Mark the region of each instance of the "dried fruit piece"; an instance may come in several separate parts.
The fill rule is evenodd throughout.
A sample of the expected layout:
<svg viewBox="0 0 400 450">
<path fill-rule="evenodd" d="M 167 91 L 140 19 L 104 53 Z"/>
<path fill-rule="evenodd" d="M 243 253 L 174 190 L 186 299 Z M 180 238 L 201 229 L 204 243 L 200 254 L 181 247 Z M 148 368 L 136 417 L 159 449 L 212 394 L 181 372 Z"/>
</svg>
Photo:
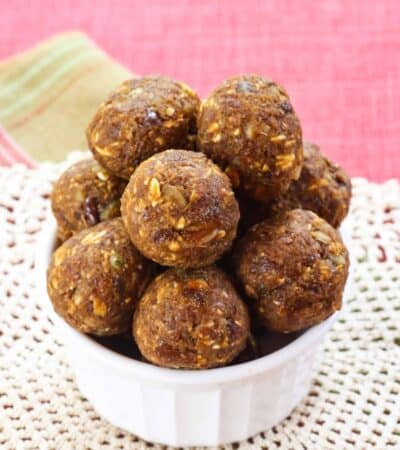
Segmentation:
<svg viewBox="0 0 400 450">
<path fill-rule="evenodd" d="M 84 217 L 86 222 L 88 226 L 91 226 L 96 224 L 100 221 L 100 217 L 98 207 L 98 201 L 96 197 L 90 197 L 90 196 L 85 199 L 84 206 Z"/>
</svg>

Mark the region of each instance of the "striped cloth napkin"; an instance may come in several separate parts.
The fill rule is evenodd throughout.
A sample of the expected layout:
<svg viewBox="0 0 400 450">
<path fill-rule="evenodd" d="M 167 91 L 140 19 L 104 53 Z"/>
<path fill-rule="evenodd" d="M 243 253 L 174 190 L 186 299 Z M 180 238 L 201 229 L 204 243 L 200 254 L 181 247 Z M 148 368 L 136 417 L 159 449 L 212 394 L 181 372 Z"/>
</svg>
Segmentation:
<svg viewBox="0 0 400 450">
<path fill-rule="evenodd" d="M 38 162 L 46 160 L 57 161 L 63 160 L 70 150 L 86 148 L 85 129 L 96 108 L 106 95 L 118 84 L 131 76 L 129 71 L 114 61 L 83 34 L 75 31 L 58 35 L 26 52 L 13 57 L 0 63 L 0 165 L 10 165 L 16 162 L 21 162 L 33 167 Z"/>
</svg>

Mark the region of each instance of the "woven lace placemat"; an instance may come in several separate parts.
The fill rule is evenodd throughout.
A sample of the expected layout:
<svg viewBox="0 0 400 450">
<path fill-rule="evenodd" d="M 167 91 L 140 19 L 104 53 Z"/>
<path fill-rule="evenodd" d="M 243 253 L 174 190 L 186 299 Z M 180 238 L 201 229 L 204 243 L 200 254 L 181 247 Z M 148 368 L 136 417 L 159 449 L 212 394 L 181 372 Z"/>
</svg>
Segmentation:
<svg viewBox="0 0 400 450">
<path fill-rule="evenodd" d="M 246 441 L 225 446 L 234 449 L 374 449 L 400 448 L 400 184 L 393 180 L 380 185 L 368 182 L 364 179 L 353 179 L 354 193 L 350 216 L 350 229 L 352 252 L 356 261 L 354 265 L 354 290 L 340 317 L 326 338 L 309 394 L 287 419 L 277 426 Z M 0 446 L 4 450 L 29 449 L 157 449 L 165 447 L 148 443 L 111 425 L 99 417 L 77 388 L 63 348 L 35 290 L 34 259 L 39 249 L 37 244 L 43 225 L 49 217 L 49 194 L 52 182 L 66 166 L 68 162 L 61 164 L 45 164 L 33 171 L 20 166 L 0 169 Z"/>
</svg>

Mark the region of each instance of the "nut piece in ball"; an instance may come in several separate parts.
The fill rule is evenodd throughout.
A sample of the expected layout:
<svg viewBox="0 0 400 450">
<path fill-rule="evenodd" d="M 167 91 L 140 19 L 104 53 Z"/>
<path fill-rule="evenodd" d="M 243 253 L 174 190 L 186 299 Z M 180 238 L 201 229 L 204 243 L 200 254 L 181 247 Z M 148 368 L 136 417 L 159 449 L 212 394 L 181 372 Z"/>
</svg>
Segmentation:
<svg viewBox="0 0 400 450">
<path fill-rule="evenodd" d="M 88 159 L 79 162 L 67 169 L 55 183 L 51 196 L 51 206 L 58 225 L 58 236 L 60 240 L 64 241 L 77 232 L 92 226 L 100 222 L 120 216 L 120 198 L 126 186 L 126 181 L 112 175 L 105 170 L 93 159 Z"/>
<path fill-rule="evenodd" d="M 298 209 L 282 213 L 272 219 L 260 223 L 251 228 L 238 244 L 234 257 L 237 274 L 247 294 L 253 301 L 253 305 L 263 324 L 270 330 L 287 333 L 297 331 L 319 323 L 341 308 L 343 290 L 347 278 L 349 263 L 348 254 L 339 234 L 332 226 L 312 212 Z"/>
<path fill-rule="evenodd" d="M 140 300 L 134 317 L 133 328 L 134 337 L 141 352 L 146 359 L 155 364 L 171 368 L 194 369 L 203 369 L 226 365 L 230 362 L 244 349 L 249 333 L 249 319 L 246 307 L 238 295 L 229 279 L 220 269 L 212 266 L 206 268 L 184 271 L 170 269 L 157 277 L 149 286 Z"/>
<path fill-rule="evenodd" d="M 228 177 L 210 160 L 206 158 L 204 154 L 182 150 L 170 150 L 157 154 L 142 163 L 133 174 L 121 200 L 123 220 L 134 244 L 145 256 L 162 265 L 184 268 L 206 266 L 217 260 L 230 246 L 235 236 L 239 215 L 239 210 Z"/>
<path fill-rule="evenodd" d="M 76 234 L 64 243 L 54 252 L 47 276 L 47 284 L 49 296 L 56 312 L 68 322 L 71 326 L 80 331 L 100 336 L 112 335 L 124 332 L 130 328 L 133 314 L 137 302 L 149 280 L 151 273 L 151 263 L 144 258 L 133 246 L 125 229 L 121 217 L 99 224 Z"/>
<path fill-rule="evenodd" d="M 338 165 L 333 163 L 323 156 L 318 146 L 310 142 L 304 142 L 304 162 L 301 173 L 300 178 L 291 184 L 288 191 L 280 197 L 273 201 L 270 207 L 270 214 L 275 214 L 280 211 L 299 208 L 311 210 L 331 224 L 335 229 L 339 226 L 348 213 L 351 196 L 351 180 L 344 170 Z"/>
<path fill-rule="evenodd" d="M 297 179 L 300 173 L 302 162 L 302 134 L 299 120 L 295 113 L 285 90 L 274 82 L 255 75 L 234 77 L 226 81 L 212 93 L 202 104 L 198 120 L 198 133 L 197 142 L 198 148 L 223 168 L 230 177 L 234 188 L 245 193 L 255 200 L 265 202 L 286 191 L 291 181 Z"/>
<path fill-rule="evenodd" d="M 99 108 L 87 129 L 87 138 L 89 146 L 95 158 L 108 170 L 118 176 L 128 179 L 140 162 L 158 152 L 171 148 L 184 148 L 193 149 L 195 144 L 196 122 L 200 101 L 196 93 L 184 84 L 165 77 L 157 76 L 148 76 L 127 81 L 120 85 Z"/>
</svg>

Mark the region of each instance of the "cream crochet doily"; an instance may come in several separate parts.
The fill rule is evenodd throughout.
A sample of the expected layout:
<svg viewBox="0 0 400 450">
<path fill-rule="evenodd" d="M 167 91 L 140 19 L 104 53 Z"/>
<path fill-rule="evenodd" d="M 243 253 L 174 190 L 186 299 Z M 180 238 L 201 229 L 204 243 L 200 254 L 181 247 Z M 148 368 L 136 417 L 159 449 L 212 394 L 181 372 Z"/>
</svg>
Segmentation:
<svg viewBox="0 0 400 450">
<path fill-rule="evenodd" d="M 235 449 L 374 449 L 400 448 L 400 184 L 393 180 L 380 185 L 354 178 L 354 194 L 351 211 L 352 252 L 356 260 L 354 267 L 354 293 L 334 327 L 327 336 L 309 395 L 283 423 L 246 441 L 226 446 Z M 52 182 L 65 168 L 65 164 L 44 164 L 38 170 L 29 170 L 20 166 L 0 169 L 0 448 L 5 450 L 28 449 L 125 449 L 166 448 L 146 442 L 111 425 L 99 417 L 78 391 L 62 345 L 35 292 L 34 260 L 41 229 L 49 216 L 49 194 Z"/>
</svg>

